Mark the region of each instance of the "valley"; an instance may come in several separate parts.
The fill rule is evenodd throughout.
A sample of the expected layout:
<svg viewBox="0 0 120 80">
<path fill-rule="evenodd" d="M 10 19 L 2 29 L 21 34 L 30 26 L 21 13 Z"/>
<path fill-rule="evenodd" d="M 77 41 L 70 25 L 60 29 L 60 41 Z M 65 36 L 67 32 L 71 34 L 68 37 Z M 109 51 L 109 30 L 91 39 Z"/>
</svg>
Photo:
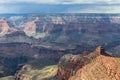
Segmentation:
<svg viewBox="0 0 120 80">
<path fill-rule="evenodd" d="M 118 14 L 4 14 L 0 14 L 0 80 L 95 80 L 99 76 L 99 79 L 108 80 L 118 80 L 120 79 L 119 72 L 120 43 L 120 15 Z M 107 66 L 110 65 L 115 65 L 115 70 L 108 69 Z M 101 48 L 105 47 L 105 51 L 101 52 Z M 94 74 L 104 74 L 107 76 L 101 75 L 95 75 L 94 77 Z M 89 67 L 91 67 L 87 75 L 86 71 L 88 71 Z M 107 65 L 105 61 L 109 60 L 108 64 Z M 102 69 L 104 73 L 100 72 Z M 98 50 L 96 50 L 96 47 L 98 47 Z M 111 70 L 113 73 L 109 73 Z M 104 47 L 100 47 L 100 45 L 102 46 Z"/>
</svg>

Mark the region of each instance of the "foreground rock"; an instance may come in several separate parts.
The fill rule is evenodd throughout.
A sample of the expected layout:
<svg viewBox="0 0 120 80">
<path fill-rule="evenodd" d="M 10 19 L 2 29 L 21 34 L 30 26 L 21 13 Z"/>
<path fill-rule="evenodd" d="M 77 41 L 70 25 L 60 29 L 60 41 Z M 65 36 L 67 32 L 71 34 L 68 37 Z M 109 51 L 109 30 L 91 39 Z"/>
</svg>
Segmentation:
<svg viewBox="0 0 120 80">
<path fill-rule="evenodd" d="M 33 68 L 29 65 L 24 65 L 21 70 L 18 71 L 15 75 L 15 80 L 51 80 L 48 78 L 52 78 L 56 75 L 57 71 L 57 66 L 53 65 L 54 66 L 49 66 L 45 67 L 42 69 L 35 69 Z"/>
<path fill-rule="evenodd" d="M 66 55 L 61 58 L 59 63 L 58 66 L 58 70 L 57 77 L 61 80 L 120 80 L 120 58 L 111 57 L 110 55 L 105 52 L 103 47 L 101 46 L 98 47 L 94 50 L 96 51 L 94 51 L 89 54 L 85 53 L 87 54 L 79 55 L 74 55 L 70 54 Z"/>
</svg>

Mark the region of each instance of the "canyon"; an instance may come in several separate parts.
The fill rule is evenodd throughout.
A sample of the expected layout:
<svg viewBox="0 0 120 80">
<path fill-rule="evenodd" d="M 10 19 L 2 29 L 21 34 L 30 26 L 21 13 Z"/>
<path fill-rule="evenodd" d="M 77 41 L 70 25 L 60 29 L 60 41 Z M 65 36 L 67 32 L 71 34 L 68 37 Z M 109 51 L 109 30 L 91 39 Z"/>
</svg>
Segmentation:
<svg viewBox="0 0 120 80">
<path fill-rule="evenodd" d="M 119 71 L 120 73 L 119 67 L 120 69 L 120 58 L 119 60 L 120 54 L 120 19 L 120 15 L 118 14 L 4 14 L 0 14 L 0 80 L 95 80 L 99 79 L 106 80 L 119 80 L 120 78 Z"/>
</svg>

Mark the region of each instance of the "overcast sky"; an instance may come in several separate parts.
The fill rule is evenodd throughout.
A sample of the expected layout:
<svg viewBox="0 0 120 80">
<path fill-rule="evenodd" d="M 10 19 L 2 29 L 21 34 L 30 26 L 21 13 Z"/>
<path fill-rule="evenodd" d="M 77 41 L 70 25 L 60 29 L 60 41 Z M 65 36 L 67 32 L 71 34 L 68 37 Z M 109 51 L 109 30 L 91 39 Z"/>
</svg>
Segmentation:
<svg viewBox="0 0 120 80">
<path fill-rule="evenodd" d="M 120 13 L 120 0 L 0 0 L 0 13 L 61 13 L 59 12 L 64 13 Z"/>
</svg>

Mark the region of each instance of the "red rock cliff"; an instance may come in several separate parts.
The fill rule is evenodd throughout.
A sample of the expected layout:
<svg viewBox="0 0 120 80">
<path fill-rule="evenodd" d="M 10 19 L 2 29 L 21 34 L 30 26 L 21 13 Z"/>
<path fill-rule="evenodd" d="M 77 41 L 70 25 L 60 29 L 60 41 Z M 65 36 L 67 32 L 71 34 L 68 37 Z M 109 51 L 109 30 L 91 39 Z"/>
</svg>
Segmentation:
<svg viewBox="0 0 120 80">
<path fill-rule="evenodd" d="M 61 80 L 120 80 L 120 58 L 116 58 L 112 57 L 103 50 L 105 49 L 101 46 L 97 47 L 94 51 L 89 54 L 83 55 L 73 55 L 71 54 L 63 56 L 60 60 L 60 61 L 58 65 L 58 70 L 57 77 Z"/>
</svg>

